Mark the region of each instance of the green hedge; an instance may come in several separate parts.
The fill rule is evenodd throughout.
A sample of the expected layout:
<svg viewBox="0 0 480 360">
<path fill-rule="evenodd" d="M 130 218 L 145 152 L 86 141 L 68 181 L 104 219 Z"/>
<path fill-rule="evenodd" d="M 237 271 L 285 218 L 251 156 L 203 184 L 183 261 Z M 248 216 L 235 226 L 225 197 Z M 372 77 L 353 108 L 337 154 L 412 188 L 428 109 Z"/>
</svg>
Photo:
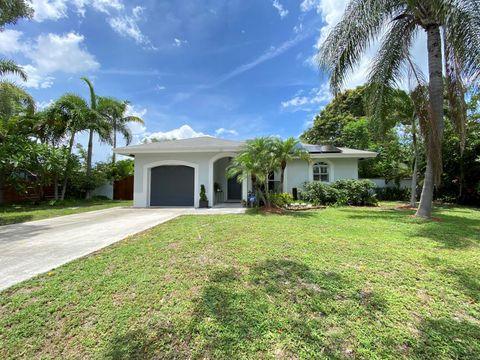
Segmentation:
<svg viewBox="0 0 480 360">
<path fill-rule="evenodd" d="M 335 204 L 340 205 L 367 206 L 376 205 L 378 201 L 375 194 L 375 184 L 369 180 L 339 180 L 331 184 L 327 184 L 319 182 L 308 182 L 303 185 L 303 189 L 300 193 L 300 199 L 317 205 L 330 205 Z"/>
</svg>

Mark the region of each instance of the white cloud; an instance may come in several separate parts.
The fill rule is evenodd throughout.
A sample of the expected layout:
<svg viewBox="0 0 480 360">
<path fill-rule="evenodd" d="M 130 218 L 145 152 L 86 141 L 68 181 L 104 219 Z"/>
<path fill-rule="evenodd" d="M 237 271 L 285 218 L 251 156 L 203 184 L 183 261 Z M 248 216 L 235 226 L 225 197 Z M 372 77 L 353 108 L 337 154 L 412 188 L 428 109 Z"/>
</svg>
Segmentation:
<svg viewBox="0 0 480 360">
<path fill-rule="evenodd" d="M 67 0 L 32 0 L 32 7 L 34 10 L 34 15 L 33 19 L 38 22 L 42 22 L 46 20 L 56 20 L 67 17 Z"/>
<path fill-rule="evenodd" d="M 5 54 L 12 54 L 24 51 L 27 46 L 20 41 L 23 34 L 21 31 L 7 29 L 3 31 L 0 31 L 0 53 Z"/>
<path fill-rule="evenodd" d="M 9 30 L 0 33 L 0 53 L 6 53 L 10 54 L 19 53 L 32 62 L 23 66 L 28 75 L 27 87 L 40 88 L 47 88 L 52 86 L 54 78 L 52 75 L 58 72 L 74 74 L 97 69 L 99 65 L 94 56 L 87 51 L 83 46 L 85 36 L 72 32 L 62 35 L 49 33 L 39 35 L 36 39 L 32 40 L 21 41 L 22 32 Z"/>
<path fill-rule="evenodd" d="M 67 73 L 78 73 L 96 69 L 100 66 L 93 55 L 88 52 L 83 46 L 84 36 L 73 32 L 63 35 L 53 34 L 51 33 L 38 36 L 36 43 L 28 55 L 33 61 L 40 71 L 47 73 L 53 73 L 59 71 Z"/>
<path fill-rule="evenodd" d="M 188 44 L 188 41 L 186 40 L 175 38 L 174 39 L 173 45 L 176 47 L 181 47 Z"/>
<path fill-rule="evenodd" d="M 231 130 L 223 128 L 219 128 L 215 130 L 215 134 L 216 136 L 227 135 L 233 136 L 237 136 L 240 134 L 235 130 Z"/>
<path fill-rule="evenodd" d="M 148 133 L 145 137 L 145 141 L 150 141 L 153 139 L 165 140 L 180 139 L 185 139 L 204 136 L 210 136 L 204 133 L 195 131 L 191 126 L 185 124 L 175 129 L 168 131 L 164 132 L 160 132 Z"/>
<path fill-rule="evenodd" d="M 295 111 L 301 110 L 302 111 L 311 111 L 316 108 L 321 104 L 325 103 L 331 100 L 331 95 L 329 91 L 328 84 L 324 83 L 320 88 L 315 88 L 311 89 L 307 95 L 303 95 L 303 91 L 298 92 L 294 97 L 288 100 L 281 102 L 281 107 L 284 109 L 289 109 Z"/>
<path fill-rule="evenodd" d="M 138 44 L 146 45 L 149 49 L 154 49 L 148 37 L 142 33 L 137 23 L 143 18 L 141 16 L 145 8 L 138 6 L 132 10 L 132 15 L 124 15 L 110 18 L 107 20 L 112 29 L 120 35 L 124 37 L 132 39 Z"/>
<path fill-rule="evenodd" d="M 155 86 L 155 90 L 160 91 L 166 90 L 166 86 L 156 84 L 158 85 Z"/>
<path fill-rule="evenodd" d="M 38 22 L 42 22 L 47 20 L 51 20 L 55 21 L 64 18 L 68 17 L 68 11 L 70 7 L 74 8 L 79 15 L 84 16 L 87 7 L 90 7 L 97 11 L 108 14 L 112 10 L 122 10 L 124 7 L 123 3 L 119 0 L 32 0 L 32 6 L 34 10 L 34 15 L 33 19 Z"/>
<path fill-rule="evenodd" d="M 39 89 L 43 89 L 51 87 L 55 78 L 53 76 L 43 75 L 35 66 L 28 64 L 23 66 L 24 69 L 27 74 L 28 78 L 25 84 L 26 88 L 27 87 Z"/>
<path fill-rule="evenodd" d="M 272 5 L 278 12 L 278 13 L 282 19 L 288 15 L 289 11 L 286 9 L 284 7 L 279 1 L 280 0 L 274 0 L 272 1 Z"/>
</svg>

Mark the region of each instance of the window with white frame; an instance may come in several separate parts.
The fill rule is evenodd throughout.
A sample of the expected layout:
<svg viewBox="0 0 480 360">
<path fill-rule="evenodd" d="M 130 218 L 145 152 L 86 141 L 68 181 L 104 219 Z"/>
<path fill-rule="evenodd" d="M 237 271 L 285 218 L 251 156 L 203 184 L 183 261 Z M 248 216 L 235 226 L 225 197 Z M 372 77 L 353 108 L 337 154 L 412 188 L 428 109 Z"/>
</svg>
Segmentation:
<svg viewBox="0 0 480 360">
<path fill-rule="evenodd" d="M 313 181 L 329 182 L 330 180 L 330 175 L 329 166 L 327 163 L 323 162 L 318 162 L 313 165 Z"/>
</svg>

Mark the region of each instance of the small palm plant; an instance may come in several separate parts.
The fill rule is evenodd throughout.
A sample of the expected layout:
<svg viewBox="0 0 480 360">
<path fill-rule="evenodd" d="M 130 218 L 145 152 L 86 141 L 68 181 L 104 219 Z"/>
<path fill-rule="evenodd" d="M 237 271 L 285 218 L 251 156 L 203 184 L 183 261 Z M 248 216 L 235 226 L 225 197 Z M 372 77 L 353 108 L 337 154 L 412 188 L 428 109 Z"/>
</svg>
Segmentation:
<svg viewBox="0 0 480 360">
<path fill-rule="evenodd" d="M 281 174 L 280 179 L 280 187 L 283 192 L 288 191 L 284 187 L 285 170 L 288 162 L 295 159 L 302 159 L 310 163 L 311 159 L 310 155 L 306 149 L 302 147 L 300 142 L 292 137 L 284 140 L 277 138 L 273 144 L 275 157 L 280 169 Z"/>
<path fill-rule="evenodd" d="M 247 140 L 245 144 L 241 149 L 238 155 L 232 159 L 232 161 L 227 170 L 227 176 L 231 178 L 236 177 L 239 182 L 251 177 L 253 190 L 257 196 L 256 198 L 261 200 L 266 206 L 270 206 L 266 192 L 268 177 L 270 173 L 278 169 L 278 163 L 275 157 L 275 139 L 271 137 L 260 137 L 251 140 Z"/>
</svg>

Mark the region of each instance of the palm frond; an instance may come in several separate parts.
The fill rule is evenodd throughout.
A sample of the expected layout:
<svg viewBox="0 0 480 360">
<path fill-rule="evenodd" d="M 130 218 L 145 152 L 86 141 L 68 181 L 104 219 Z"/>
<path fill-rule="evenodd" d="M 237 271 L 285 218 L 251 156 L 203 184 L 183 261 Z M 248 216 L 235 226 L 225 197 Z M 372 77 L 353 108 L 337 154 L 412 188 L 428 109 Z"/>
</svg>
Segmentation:
<svg viewBox="0 0 480 360">
<path fill-rule="evenodd" d="M 327 37 L 320 48 L 317 57 L 319 67 L 330 74 L 330 86 L 334 94 L 338 93 L 343 85 L 347 76 L 355 67 L 359 63 L 361 56 L 378 36 L 381 32 L 386 21 L 401 10 L 397 1 L 393 0 L 352 0 L 349 4 L 341 20 L 334 28 Z"/>
<path fill-rule="evenodd" d="M 81 80 L 85 81 L 88 87 L 89 87 L 90 97 L 90 105 L 92 109 L 96 110 L 97 103 L 95 90 L 94 89 L 93 83 L 86 77 L 81 77 Z"/>
<path fill-rule="evenodd" d="M 385 124 L 393 96 L 392 92 L 398 80 L 403 69 L 410 59 L 410 48 L 414 41 L 417 30 L 417 25 L 414 19 L 410 17 L 401 17 L 394 21 L 390 26 L 382 41 L 381 46 L 374 60 L 370 71 L 366 94 L 366 108 L 373 118 L 380 126 L 381 131 L 384 131 L 387 126 Z"/>
<path fill-rule="evenodd" d="M 23 81 L 27 81 L 28 77 L 27 74 L 23 68 L 15 63 L 11 60 L 4 59 L 0 59 L 0 76 L 5 76 L 10 74 L 14 75 L 18 75 Z"/>
<path fill-rule="evenodd" d="M 452 45 L 451 40 L 444 28 L 444 34 L 443 38 L 444 44 L 444 53 L 445 69 L 446 87 L 449 106 L 450 120 L 452 121 L 460 140 L 460 152 L 463 154 L 466 138 L 466 118 L 465 87 L 462 80 L 461 72 L 462 66 L 461 61 L 457 55 L 456 50 Z"/>
</svg>

